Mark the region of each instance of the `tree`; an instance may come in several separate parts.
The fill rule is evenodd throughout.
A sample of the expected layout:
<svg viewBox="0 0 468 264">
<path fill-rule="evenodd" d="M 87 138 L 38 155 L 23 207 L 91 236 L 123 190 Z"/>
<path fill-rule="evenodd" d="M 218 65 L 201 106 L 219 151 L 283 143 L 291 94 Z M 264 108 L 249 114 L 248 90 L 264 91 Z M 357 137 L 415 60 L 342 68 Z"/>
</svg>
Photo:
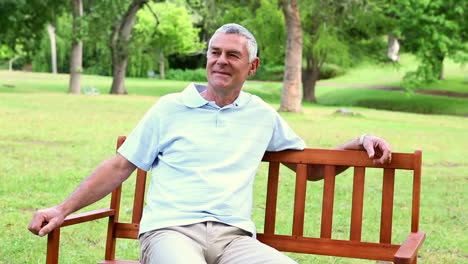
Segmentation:
<svg viewBox="0 0 468 264">
<path fill-rule="evenodd" d="M 57 52 L 56 47 L 57 49 L 56 42 L 55 28 L 53 25 L 49 24 L 47 26 L 48 36 L 49 34 L 51 53 L 51 57 L 52 73 L 57 74 Z"/>
<path fill-rule="evenodd" d="M 301 112 L 301 103 L 302 99 L 301 82 L 302 54 L 303 38 L 302 33 L 301 22 L 299 12 L 298 0 L 282 0 L 281 3 L 285 18 L 286 24 L 287 39 L 284 78 L 283 85 L 280 109 L 280 111 L 291 112 Z"/>
<path fill-rule="evenodd" d="M 284 65 L 286 46 L 287 40 L 285 19 L 282 8 L 279 5 L 278 0 L 260 0 L 256 6 L 256 9 L 252 8 L 249 9 L 256 11 L 246 21 L 246 23 L 255 35 L 259 46 L 259 52 L 262 62 L 261 64 L 268 66 L 271 65 Z"/>
<path fill-rule="evenodd" d="M 391 34 L 389 34 L 388 37 L 388 44 L 387 57 L 393 61 L 396 62 L 400 61 L 399 60 L 399 53 L 400 45 L 398 39 L 395 35 Z"/>
<path fill-rule="evenodd" d="M 5 45 L 0 45 L 0 59 L 7 59 L 9 62 L 9 71 L 12 71 L 13 69 L 13 65 L 14 61 L 18 59 L 21 55 L 25 55 L 24 54 L 21 49 L 21 46 L 16 46 L 16 51 L 11 49 L 9 46 Z"/>
<path fill-rule="evenodd" d="M 445 58 L 449 57 L 458 62 L 468 62 L 468 44 L 467 46 L 468 23 L 466 15 L 466 1 L 450 0 L 435 0 L 431 1 L 423 0 L 400 0 L 391 2 L 391 11 L 394 15 L 397 25 L 395 33 L 401 40 L 401 45 L 404 50 L 412 52 L 420 59 L 420 64 L 416 70 L 406 74 L 404 85 L 410 89 L 421 84 L 443 79 L 443 65 Z"/>
<path fill-rule="evenodd" d="M 224 1 L 223 13 L 218 17 L 222 20 L 218 23 L 222 24 L 234 22 L 241 24 L 250 30 L 256 38 L 258 45 L 258 52 L 261 59 L 261 63 L 260 67 L 279 65 L 284 65 L 285 52 L 286 48 L 286 30 L 284 14 L 279 4 L 278 0 L 257 0 L 255 1 L 246 1 L 241 5 L 236 1 Z"/>
<path fill-rule="evenodd" d="M 377 1 L 353 0 L 338 1 L 330 0 L 306 0 L 301 2 L 301 18 L 303 22 L 304 44 L 303 52 L 306 66 L 303 71 L 302 80 L 304 97 L 304 101 L 317 102 L 315 95 L 315 86 L 325 63 L 331 63 L 347 67 L 353 60 L 357 61 L 361 57 L 361 53 L 366 54 L 366 57 L 370 57 L 375 48 L 379 49 L 379 43 L 383 43 L 381 36 L 385 31 L 387 22 L 387 18 L 382 13 Z"/>
<path fill-rule="evenodd" d="M 231 0 L 222 1 L 210 0 L 186 0 L 187 7 L 200 18 L 196 24 L 202 28 L 202 41 L 208 42 L 214 32 L 220 25 L 225 24 L 221 22 L 223 18 L 226 11 L 230 8 L 236 8 L 232 4 Z"/>
<path fill-rule="evenodd" d="M 44 27 L 48 23 L 53 23 L 56 17 L 56 15 L 61 13 L 65 5 L 64 1 L 52 0 L 2 0 L 0 3 L 0 43 L 7 46 L 13 51 L 21 50 L 23 52 L 26 59 L 30 59 L 31 55 L 37 48 L 42 36 Z"/>
<path fill-rule="evenodd" d="M 128 58 L 128 49 L 130 42 L 131 35 L 136 15 L 143 5 L 148 3 L 149 0 L 132 0 L 130 4 L 125 12 L 117 23 L 113 25 L 112 32 L 110 38 L 110 44 L 112 57 L 113 73 L 113 80 L 110 92 L 112 94 L 127 94 L 124 83 Z"/>
<path fill-rule="evenodd" d="M 165 61 L 167 56 L 175 54 L 191 54 L 203 49 L 205 45 L 199 42 L 199 36 L 198 38 L 199 29 L 193 27 L 191 17 L 185 8 L 166 2 L 162 3 L 148 4 L 148 8 L 145 8 L 138 13 L 136 24 L 134 28 L 135 32 L 135 42 L 133 46 L 134 48 L 142 47 L 143 51 L 159 62 L 159 71 L 161 79 L 165 79 Z"/>
<path fill-rule="evenodd" d="M 81 79 L 82 71 L 83 71 L 82 60 L 83 46 L 81 38 L 81 19 L 83 15 L 83 5 L 82 0 L 71 0 L 72 4 L 72 14 L 73 18 L 72 27 L 72 44 L 70 60 L 70 74 L 69 89 L 69 93 L 76 94 L 80 94 Z"/>
<path fill-rule="evenodd" d="M 62 14 L 58 15 L 53 25 L 54 29 L 54 33 L 55 45 L 51 41 L 48 31 L 48 28 L 44 28 L 42 32 L 42 38 L 36 49 L 31 57 L 32 67 L 33 71 L 44 72 L 54 72 L 54 66 L 51 58 L 53 57 L 53 47 L 55 47 L 57 72 L 66 73 L 70 73 L 70 61 L 72 42 L 72 13 L 70 8 L 67 12 L 63 12 Z M 67 2 L 71 4 L 71 1 Z"/>
</svg>

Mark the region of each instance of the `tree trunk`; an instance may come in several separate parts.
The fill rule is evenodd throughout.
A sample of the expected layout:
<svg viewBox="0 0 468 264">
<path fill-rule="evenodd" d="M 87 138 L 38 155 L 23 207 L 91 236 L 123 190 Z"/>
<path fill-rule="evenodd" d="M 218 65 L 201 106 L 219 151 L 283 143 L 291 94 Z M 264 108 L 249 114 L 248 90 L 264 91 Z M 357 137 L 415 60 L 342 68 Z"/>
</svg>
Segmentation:
<svg viewBox="0 0 468 264">
<path fill-rule="evenodd" d="M 397 37 L 391 34 L 389 34 L 388 37 L 388 47 L 387 54 L 388 58 L 395 62 L 399 61 L 399 50 L 400 46 Z"/>
<path fill-rule="evenodd" d="M 310 102 L 316 103 L 317 101 L 315 95 L 315 90 L 316 82 L 318 81 L 320 72 L 320 67 L 319 67 L 313 63 L 308 63 L 306 68 L 303 72 L 302 77 L 302 83 L 303 87 L 304 99 L 305 101 Z"/>
<path fill-rule="evenodd" d="M 49 24 L 48 25 L 47 27 L 50 40 L 51 50 L 51 57 L 52 73 L 57 74 L 57 60 L 56 43 L 55 32 L 55 28 L 53 25 Z"/>
<path fill-rule="evenodd" d="M 121 21 L 113 27 L 113 31 L 111 35 L 110 42 L 113 67 L 113 77 L 112 86 L 110 92 L 112 94 L 127 94 L 125 87 L 125 78 L 128 59 L 128 47 L 136 15 L 138 11 L 149 0 L 133 0 L 126 11 L 123 15 Z"/>
<path fill-rule="evenodd" d="M 444 80 L 444 62 L 445 56 L 443 55 L 441 55 L 437 57 L 439 62 L 439 73 L 438 80 Z"/>
<path fill-rule="evenodd" d="M 13 71 L 13 65 L 14 61 L 18 59 L 20 57 L 16 56 L 14 57 L 13 58 L 9 60 L 9 71 Z"/>
<path fill-rule="evenodd" d="M 162 49 L 160 51 L 159 61 L 159 65 L 160 79 L 165 80 L 165 62 L 164 53 Z"/>
<path fill-rule="evenodd" d="M 280 111 L 291 112 L 301 112 L 301 103 L 302 99 L 301 82 L 302 56 L 302 50 L 303 42 L 302 31 L 297 0 L 281 0 L 282 7 L 286 22 L 287 40 L 283 86 Z"/>
<path fill-rule="evenodd" d="M 70 72 L 69 93 L 76 94 L 80 94 L 81 79 L 82 71 L 82 42 L 79 36 L 79 32 L 81 31 L 81 26 L 79 21 L 83 14 L 83 7 L 82 0 L 72 0 L 72 13 L 73 17 L 72 32 L 72 44 L 70 64 Z"/>
</svg>

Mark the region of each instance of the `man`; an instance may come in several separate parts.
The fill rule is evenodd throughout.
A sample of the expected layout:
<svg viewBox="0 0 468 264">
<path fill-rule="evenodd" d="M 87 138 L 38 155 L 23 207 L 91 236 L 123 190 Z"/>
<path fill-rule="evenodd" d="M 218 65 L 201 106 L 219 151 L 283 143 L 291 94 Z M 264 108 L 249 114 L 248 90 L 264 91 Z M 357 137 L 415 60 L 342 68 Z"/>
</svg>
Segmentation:
<svg viewBox="0 0 468 264">
<path fill-rule="evenodd" d="M 218 263 L 222 264 L 247 263 L 295 263 L 292 259 L 255 239 L 255 227 L 251 219 L 253 181 L 258 166 L 265 151 L 278 151 L 286 149 L 303 149 L 305 145 L 273 108 L 257 97 L 241 91 L 245 80 L 257 70 L 259 63 L 255 38 L 248 30 L 238 24 L 227 24 L 218 29 L 210 40 L 208 49 L 206 69 L 208 85 L 190 84 L 183 92 L 162 97 L 145 115 L 115 156 L 104 162 L 84 180 L 78 188 L 63 202 L 57 206 L 36 212 L 29 226 L 30 231 L 42 237 L 61 224 L 67 215 L 104 197 L 125 180 L 138 167 L 145 170 L 152 170 L 153 175 L 146 199 L 146 204 L 140 227 L 141 262 L 169 264 L 188 263 Z M 385 140 L 372 136 L 363 136 L 336 148 L 341 149 L 365 149 L 372 159 L 376 151 L 375 162 L 382 163 L 389 162 L 391 157 L 390 147 Z M 318 167 L 310 171 L 309 179 L 315 180 L 323 178 L 323 171 Z"/>
</svg>

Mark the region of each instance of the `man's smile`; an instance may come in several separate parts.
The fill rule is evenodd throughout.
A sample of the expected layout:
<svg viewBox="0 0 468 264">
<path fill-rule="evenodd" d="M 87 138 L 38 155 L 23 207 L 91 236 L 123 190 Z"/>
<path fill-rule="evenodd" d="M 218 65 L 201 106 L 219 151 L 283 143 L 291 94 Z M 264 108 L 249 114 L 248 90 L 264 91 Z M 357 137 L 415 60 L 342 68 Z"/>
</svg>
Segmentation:
<svg viewBox="0 0 468 264">
<path fill-rule="evenodd" d="M 227 76 L 231 76 L 231 74 L 227 72 L 223 71 L 212 71 L 213 74 L 217 74 Z"/>
</svg>

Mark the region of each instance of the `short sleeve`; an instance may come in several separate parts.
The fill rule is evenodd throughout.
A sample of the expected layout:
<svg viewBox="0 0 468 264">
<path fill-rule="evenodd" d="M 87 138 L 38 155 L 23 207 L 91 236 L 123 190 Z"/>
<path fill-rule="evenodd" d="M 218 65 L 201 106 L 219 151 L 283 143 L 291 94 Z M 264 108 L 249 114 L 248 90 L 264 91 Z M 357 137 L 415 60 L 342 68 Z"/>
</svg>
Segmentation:
<svg viewBox="0 0 468 264">
<path fill-rule="evenodd" d="M 159 152 L 159 148 L 160 144 L 159 140 L 160 120 L 158 110 L 158 102 L 151 108 L 150 108 L 127 138 L 123 145 L 118 149 L 118 153 L 120 154 L 140 169 L 148 171 L 156 160 Z"/>
<path fill-rule="evenodd" d="M 295 133 L 287 123 L 279 114 L 275 112 L 275 124 L 273 134 L 266 151 L 279 151 L 289 149 L 303 150 L 306 146 L 304 141 Z"/>
</svg>

